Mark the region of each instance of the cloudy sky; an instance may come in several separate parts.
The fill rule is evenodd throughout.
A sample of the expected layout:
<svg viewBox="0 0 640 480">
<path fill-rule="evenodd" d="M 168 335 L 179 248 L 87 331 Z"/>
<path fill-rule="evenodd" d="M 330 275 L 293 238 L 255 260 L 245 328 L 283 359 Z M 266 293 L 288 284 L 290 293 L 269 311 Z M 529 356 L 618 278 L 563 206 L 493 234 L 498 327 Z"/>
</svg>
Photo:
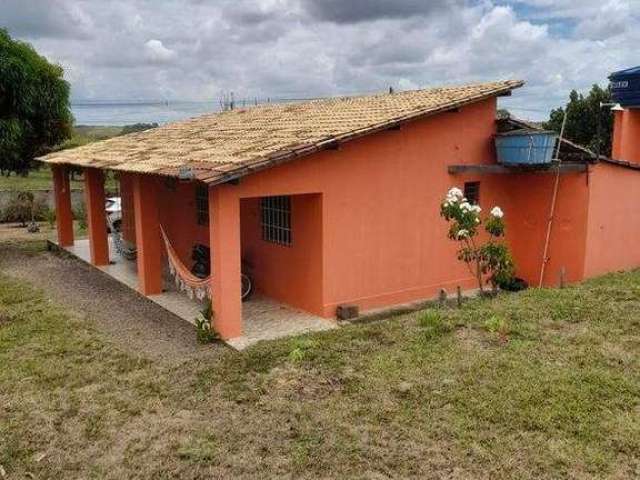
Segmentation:
<svg viewBox="0 0 640 480">
<path fill-rule="evenodd" d="M 504 104 L 522 117 L 544 118 L 549 108 L 563 102 L 571 88 L 586 90 L 595 81 L 605 86 L 608 72 L 640 64 L 640 0 L 245 0 L 0 0 L 0 27 L 7 28 L 12 35 L 32 43 L 44 55 L 63 66 L 75 100 L 217 100 L 223 92 L 233 91 L 237 97 L 297 98 L 378 91 L 392 85 L 400 90 L 505 78 L 525 79 L 528 84 Z"/>
</svg>

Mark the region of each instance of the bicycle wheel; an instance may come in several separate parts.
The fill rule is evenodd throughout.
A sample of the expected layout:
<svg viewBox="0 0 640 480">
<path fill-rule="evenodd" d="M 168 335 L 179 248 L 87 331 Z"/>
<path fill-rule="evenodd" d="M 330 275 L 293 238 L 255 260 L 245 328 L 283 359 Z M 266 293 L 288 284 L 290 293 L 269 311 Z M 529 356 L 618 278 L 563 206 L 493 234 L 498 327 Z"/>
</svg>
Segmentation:
<svg viewBox="0 0 640 480">
<path fill-rule="evenodd" d="M 247 300 L 250 296 L 252 292 L 252 282 L 250 278 L 250 277 L 245 274 L 241 274 L 241 297 L 243 301 Z"/>
</svg>

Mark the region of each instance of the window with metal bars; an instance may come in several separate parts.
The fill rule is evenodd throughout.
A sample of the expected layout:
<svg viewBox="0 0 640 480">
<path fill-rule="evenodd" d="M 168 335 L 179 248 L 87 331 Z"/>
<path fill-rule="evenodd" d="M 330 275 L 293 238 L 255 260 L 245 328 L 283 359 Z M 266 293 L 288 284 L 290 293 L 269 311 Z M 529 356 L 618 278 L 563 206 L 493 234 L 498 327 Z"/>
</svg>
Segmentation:
<svg viewBox="0 0 640 480">
<path fill-rule="evenodd" d="M 291 200 L 290 196 L 273 196 L 271 197 L 263 197 L 261 200 L 261 217 L 262 237 L 264 241 L 275 243 L 282 245 L 288 246 L 292 245 L 291 219 Z"/>
<path fill-rule="evenodd" d="M 207 225 L 209 222 L 209 212 L 208 191 L 208 187 L 205 185 L 196 185 L 196 217 L 198 225 Z"/>
<path fill-rule="evenodd" d="M 464 185 L 464 196 L 470 204 L 475 205 L 479 205 L 480 182 L 466 182 Z"/>
</svg>

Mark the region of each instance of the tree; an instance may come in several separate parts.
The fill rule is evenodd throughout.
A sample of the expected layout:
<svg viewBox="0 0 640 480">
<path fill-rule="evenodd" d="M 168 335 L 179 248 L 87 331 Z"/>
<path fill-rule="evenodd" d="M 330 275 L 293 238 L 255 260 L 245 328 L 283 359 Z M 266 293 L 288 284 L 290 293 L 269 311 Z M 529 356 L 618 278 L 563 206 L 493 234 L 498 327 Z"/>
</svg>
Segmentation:
<svg viewBox="0 0 640 480">
<path fill-rule="evenodd" d="M 601 108 L 600 103 L 611 103 L 611 93 L 609 88 L 603 89 L 594 83 L 587 97 L 573 89 L 569 97 L 569 101 L 565 107 L 560 107 L 551 111 L 549 121 L 544 124 L 545 129 L 555 130 L 559 134 L 566 111 L 567 119 L 564 134 L 566 138 L 595 152 L 599 152 L 603 155 L 611 155 L 613 121 L 610 109 L 606 107 Z M 598 145 L 598 117 L 600 121 L 600 142 Z"/>
<path fill-rule="evenodd" d="M 0 29 L 0 172 L 7 174 L 11 172 L 26 174 L 33 164 L 34 157 L 44 154 L 71 136 L 73 119 L 69 106 L 69 85 L 63 78 L 63 70 L 60 66 L 51 64 L 36 52 L 31 45 L 11 38 L 6 30 Z"/>
<path fill-rule="evenodd" d="M 497 110 L 496 115 L 497 119 L 501 120 L 505 119 L 509 119 L 511 116 L 511 112 L 510 114 L 509 110 L 501 108 Z"/>
</svg>

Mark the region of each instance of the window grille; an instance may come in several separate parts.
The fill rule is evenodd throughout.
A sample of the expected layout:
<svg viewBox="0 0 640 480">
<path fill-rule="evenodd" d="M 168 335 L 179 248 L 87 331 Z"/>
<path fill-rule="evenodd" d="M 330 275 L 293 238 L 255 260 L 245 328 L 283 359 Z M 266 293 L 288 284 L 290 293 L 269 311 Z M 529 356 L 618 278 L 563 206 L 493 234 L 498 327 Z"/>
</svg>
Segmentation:
<svg viewBox="0 0 640 480">
<path fill-rule="evenodd" d="M 475 205 L 479 205 L 480 182 L 466 182 L 464 185 L 464 196 L 470 204 Z"/>
<path fill-rule="evenodd" d="M 196 190 L 196 217 L 198 225 L 208 225 L 209 221 L 209 212 L 208 191 L 208 187 L 205 185 L 197 185 Z"/>
<path fill-rule="evenodd" d="M 288 246 L 292 245 L 291 220 L 291 200 L 289 196 L 274 196 L 270 197 L 263 197 L 261 200 L 261 215 L 262 237 L 264 241 L 266 241 Z"/>
</svg>

